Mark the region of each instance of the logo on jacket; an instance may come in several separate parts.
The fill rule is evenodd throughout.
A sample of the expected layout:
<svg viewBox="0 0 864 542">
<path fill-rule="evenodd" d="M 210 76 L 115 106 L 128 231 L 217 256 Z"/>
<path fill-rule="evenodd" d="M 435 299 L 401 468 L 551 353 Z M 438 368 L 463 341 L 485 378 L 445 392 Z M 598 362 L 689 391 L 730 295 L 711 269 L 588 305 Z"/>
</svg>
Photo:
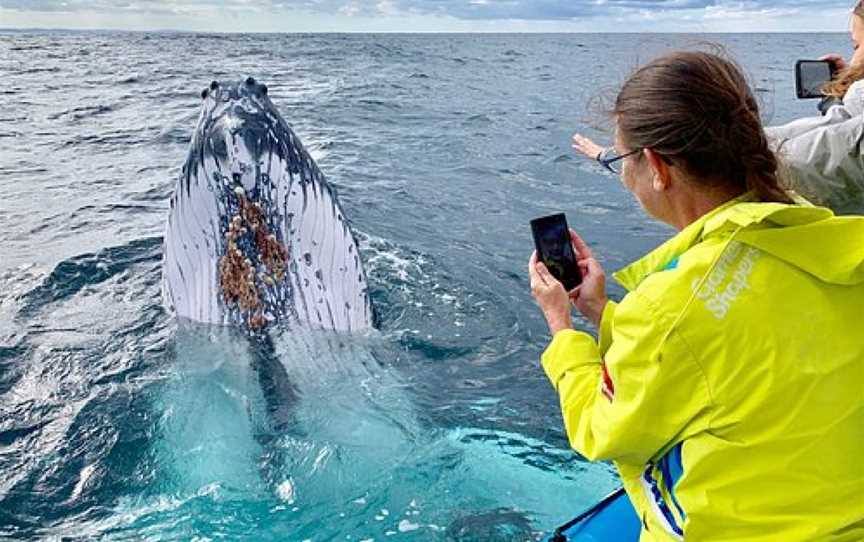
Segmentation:
<svg viewBox="0 0 864 542">
<path fill-rule="evenodd" d="M 749 280 L 758 259 L 762 253 L 759 249 L 752 247 L 747 247 L 736 241 L 731 241 L 698 291 L 700 279 L 694 279 L 692 286 L 696 293 L 697 298 L 703 301 L 707 310 L 717 319 L 723 319 L 740 294 L 749 287 Z M 732 269 L 737 260 L 737 266 Z"/>
</svg>

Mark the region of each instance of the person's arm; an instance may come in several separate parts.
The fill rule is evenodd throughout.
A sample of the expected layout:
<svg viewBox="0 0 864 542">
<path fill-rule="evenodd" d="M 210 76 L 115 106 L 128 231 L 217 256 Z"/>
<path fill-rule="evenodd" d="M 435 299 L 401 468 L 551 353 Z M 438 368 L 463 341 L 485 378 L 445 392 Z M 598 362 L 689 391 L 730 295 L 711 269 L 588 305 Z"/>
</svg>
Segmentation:
<svg viewBox="0 0 864 542">
<path fill-rule="evenodd" d="M 853 117 L 835 118 L 834 122 L 812 127 L 804 132 L 786 134 L 790 136 L 774 140 L 774 147 L 788 171 L 792 189 L 819 204 L 830 206 L 836 210 L 864 212 L 864 199 L 861 195 L 864 190 L 864 112 Z M 837 117 L 839 108 L 834 107 L 831 112 Z"/>
<path fill-rule="evenodd" d="M 707 382 L 699 365 L 681 338 L 674 332 L 668 332 L 671 323 L 662 317 L 647 300 L 636 293 L 631 293 L 618 305 L 608 302 L 601 319 L 599 344 L 589 334 L 567 329 L 558 331 L 542 357 L 542 364 L 550 381 L 558 393 L 567 434 L 573 448 L 590 460 L 613 460 L 639 464 L 646 463 L 672 441 L 707 428 L 711 405 Z"/>
</svg>

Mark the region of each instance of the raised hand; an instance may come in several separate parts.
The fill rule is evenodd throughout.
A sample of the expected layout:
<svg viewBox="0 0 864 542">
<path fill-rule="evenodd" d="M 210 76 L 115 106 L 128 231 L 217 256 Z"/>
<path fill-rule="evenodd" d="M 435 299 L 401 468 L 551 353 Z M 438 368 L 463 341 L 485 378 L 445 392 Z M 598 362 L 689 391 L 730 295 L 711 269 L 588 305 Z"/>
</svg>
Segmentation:
<svg viewBox="0 0 864 542">
<path fill-rule="evenodd" d="M 578 152 L 592 159 L 598 159 L 599 155 L 605 148 L 597 144 L 592 140 L 577 133 L 572 136 L 572 148 Z"/>
</svg>

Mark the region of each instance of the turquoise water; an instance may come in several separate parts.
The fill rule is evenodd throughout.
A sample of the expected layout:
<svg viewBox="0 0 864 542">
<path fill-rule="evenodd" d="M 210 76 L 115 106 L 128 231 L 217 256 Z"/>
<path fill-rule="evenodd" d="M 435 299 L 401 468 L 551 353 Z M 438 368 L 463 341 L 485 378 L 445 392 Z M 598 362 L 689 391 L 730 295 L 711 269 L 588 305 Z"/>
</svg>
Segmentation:
<svg viewBox="0 0 864 542">
<path fill-rule="evenodd" d="M 671 232 L 647 219 L 614 178 L 572 154 L 568 137 L 577 127 L 600 139 L 605 133 L 594 106 L 641 58 L 700 38 L 668 35 L 461 35 L 457 36 L 219 35 L 9 32 L 0 34 L 3 107 L 0 113 L 1 232 L 0 287 L 0 538 L 84 540 L 530 540 L 602 496 L 616 485 L 610 466 L 588 464 L 568 450 L 553 392 L 537 363 L 548 336 L 530 296 L 524 271 L 531 246 L 528 219 L 563 210 L 611 271 L 655 246 Z M 381 322 L 378 332 L 353 338 L 289 330 L 275 338 L 276 363 L 261 366 L 245 342 L 222 329 L 182 329 L 162 310 L 159 285 L 161 236 L 170 196 L 198 113 L 198 93 L 211 79 L 234 79 L 248 74 L 269 85 L 271 97 L 339 190 L 343 207 L 356 228 Z M 714 35 L 739 57 L 764 103 L 766 121 L 781 122 L 812 111 L 814 103 L 793 100 L 793 61 L 847 48 L 847 35 Z"/>
</svg>

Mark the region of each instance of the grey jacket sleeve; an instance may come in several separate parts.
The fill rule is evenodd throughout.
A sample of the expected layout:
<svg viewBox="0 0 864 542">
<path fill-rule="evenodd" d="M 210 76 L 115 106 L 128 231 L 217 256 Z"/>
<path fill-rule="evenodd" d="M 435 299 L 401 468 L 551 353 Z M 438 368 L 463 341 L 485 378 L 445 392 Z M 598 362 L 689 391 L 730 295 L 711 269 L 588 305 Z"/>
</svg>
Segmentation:
<svg viewBox="0 0 864 542">
<path fill-rule="evenodd" d="M 843 104 L 831 107 L 825 116 L 798 119 L 785 125 L 765 128 L 769 142 L 786 167 L 791 188 L 817 204 L 826 205 L 838 212 L 864 212 L 864 79 L 852 85 L 844 97 Z"/>
</svg>

